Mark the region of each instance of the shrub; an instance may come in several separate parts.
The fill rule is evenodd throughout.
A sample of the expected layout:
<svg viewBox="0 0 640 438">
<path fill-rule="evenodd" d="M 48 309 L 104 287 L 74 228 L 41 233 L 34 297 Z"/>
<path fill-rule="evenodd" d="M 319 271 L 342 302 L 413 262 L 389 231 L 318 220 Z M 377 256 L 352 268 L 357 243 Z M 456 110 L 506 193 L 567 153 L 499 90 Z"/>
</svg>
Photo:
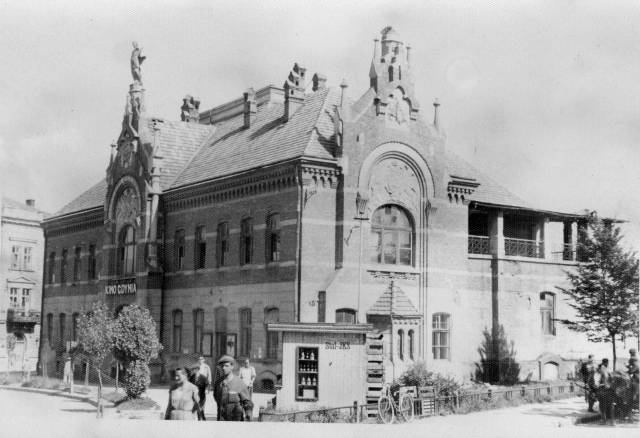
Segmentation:
<svg viewBox="0 0 640 438">
<path fill-rule="evenodd" d="M 138 398 L 146 389 L 150 383 L 150 371 L 148 365 L 143 360 L 137 360 L 129 363 L 126 369 L 126 373 L 124 378 L 125 390 L 128 398 L 131 399 Z"/>
<path fill-rule="evenodd" d="M 512 385 L 518 383 L 518 379 L 520 371 L 520 367 L 515 358 L 516 353 L 513 341 L 509 342 L 505 334 L 503 326 L 500 325 L 497 333 L 493 334 L 486 328 L 483 333 L 484 337 L 483 343 L 478 349 L 480 356 L 480 364 L 476 363 L 476 380 L 478 381 L 504 385 Z"/>
<path fill-rule="evenodd" d="M 440 375 L 427 370 L 425 363 L 422 361 L 417 361 L 406 370 L 399 378 L 396 386 L 402 385 L 405 386 L 414 386 L 418 387 L 425 386 L 435 386 L 439 396 L 451 396 L 462 387 L 454 378 Z M 391 387 L 395 390 L 397 388 Z"/>
</svg>

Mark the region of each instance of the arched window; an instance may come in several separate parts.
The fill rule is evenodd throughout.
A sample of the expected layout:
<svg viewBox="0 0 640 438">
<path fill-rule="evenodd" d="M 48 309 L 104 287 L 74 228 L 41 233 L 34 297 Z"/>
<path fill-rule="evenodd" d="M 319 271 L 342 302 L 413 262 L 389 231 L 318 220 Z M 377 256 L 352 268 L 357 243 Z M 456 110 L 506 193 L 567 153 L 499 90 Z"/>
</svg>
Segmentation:
<svg viewBox="0 0 640 438">
<path fill-rule="evenodd" d="M 415 338 L 414 329 L 413 331 L 412 329 L 408 331 L 408 347 L 409 359 L 413 360 L 414 358 L 414 347 L 415 349 L 414 343 L 415 341 L 414 336 Z"/>
<path fill-rule="evenodd" d="M 196 309 L 193 311 L 194 333 L 194 353 L 202 353 L 202 339 L 204 324 L 204 309 Z"/>
<path fill-rule="evenodd" d="M 540 295 L 540 303 L 541 325 L 542 333 L 546 335 L 556 335 L 555 326 L 555 294 L 550 292 L 542 292 Z"/>
<path fill-rule="evenodd" d="M 64 345 L 64 343 L 66 339 L 66 314 L 62 312 L 59 316 L 59 340 L 61 345 Z"/>
<path fill-rule="evenodd" d="M 279 346 L 279 339 L 278 332 L 266 330 L 266 357 L 270 359 L 277 359 Z M 270 323 L 279 322 L 279 309 L 274 307 L 265 309 L 265 330 L 266 328 L 266 324 Z"/>
<path fill-rule="evenodd" d="M 318 322 L 325 322 L 326 318 L 326 291 L 319 291 L 318 294 L 318 300 L 317 304 L 318 308 Z"/>
<path fill-rule="evenodd" d="M 356 320 L 356 312 L 354 309 L 345 308 L 341 309 L 336 309 L 336 323 L 349 324 L 355 324 Z"/>
<path fill-rule="evenodd" d="M 172 344 L 173 352 L 178 353 L 182 352 L 182 344 L 181 346 L 182 338 L 183 312 L 180 309 L 173 310 L 172 319 L 173 325 L 172 340 Z"/>
<path fill-rule="evenodd" d="M 217 307 L 214 311 L 215 329 L 215 333 L 216 353 L 218 357 L 223 355 L 227 353 L 227 320 L 228 312 L 226 307 Z"/>
<path fill-rule="evenodd" d="M 51 284 L 55 283 L 55 264 L 56 252 L 54 251 L 49 254 L 48 273 L 48 283 Z"/>
<path fill-rule="evenodd" d="M 250 356 L 251 344 L 251 335 L 252 313 L 250 308 L 244 308 L 239 311 L 240 332 L 239 349 L 240 354 L 246 356 Z"/>
<path fill-rule="evenodd" d="M 50 346 L 53 346 L 53 329 L 54 331 L 53 322 L 53 314 L 48 312 L 46 320 L 47 327 L 46 325 L 47 331 L 47 339 Z"/>
<path fill-rule="evenodd" d="M 227 222 L 223 222 L 218 224 L 217 231 L 217 248 L 218 266 L 220 267 L 225 266 L 229 264 L 229 228 Z"/>
<path fill-rule="evenodd" d="M 206 266 L 206 230 L 205 226 L 197 226 L 195 233 L 194 256 L 194 261 L 195 269 L 204 269 Z"/>
<path fill-rule="evenodd" d="M 399 328 L 398 333 L 398 356 L 402 361 L 404 358 L 404 345 L 405 341 L 404 336 L 404 330 Z"/>
<path fill-rule="evenodd" d="M 389 66 L 388 71 L 389 82 L 393 82 L 394 78 L 393 66 Z"/>
<path fill-rule="evenodd" d="M 266 240 L 265 244 L 266 252 L 266 259 L 267 263 L 272 262 L 277 262 L 280 260 L 281 242 L 281 230 L 280 217 L 279 213 L 272 213 L 267 217 L 265 234 Z"/>
<path fill-rule="evenodd" d="M 450 359 L 450 315 L 446 313 L 434 313 L 432 319 L 432 343 L 433 359 Z"/>
<path fill-rule="evenodd" d="M 76 312 L 72 314 L 72 338 L 73 342 L 78 340 L 78 329 L 79 313 Z"/>
<path fill-rule="evenodd" d="M 246 218 L 241 221 L 240 246 L 240 264 L 243 265 L 252 263 L 253 259 L 253 222 L 252 218 Z"/>
<path fill-rule="evenodd" d="M 121 230 L 119 239 L 118 258 L 118 271 L 121 275 L 134 274 L 135 256 L 135 234 L 132 226 L 128 225 Z"/>
<path fill-rule="evenodd" d="M 62 284 L 66 283 L 67 280 L 66 275 L 68 258 L 68 251 L 65 247 L 62 251 L 62 257 L 60 265 L 60 283 Z"/>
<path fill-rule="evenodd" d="M 370 258 L 371 263 L 406 265 L 412 265 L 413 241 L 413 227 L 410 219 L 403 209 L 397 206 L 391 205 L 387 205 L 379 208 L 374 212 L 371 222 L 371 238 L 372 242 Z"/>
</svg>

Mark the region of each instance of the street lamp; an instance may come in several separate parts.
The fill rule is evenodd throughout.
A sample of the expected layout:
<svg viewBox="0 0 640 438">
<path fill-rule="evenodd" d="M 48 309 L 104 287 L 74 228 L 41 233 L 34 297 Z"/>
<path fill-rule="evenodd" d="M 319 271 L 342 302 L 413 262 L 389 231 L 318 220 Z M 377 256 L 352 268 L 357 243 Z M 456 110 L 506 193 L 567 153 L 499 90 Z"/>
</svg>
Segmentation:
<svg viewBox="0 0 640 438">
<path fill-rule="evenodd" d="M 356 322 L 360 322 L 360 300 L 361 294 L 362 272 L 362 263 L 363 241 L 363 222 L 369 220 L 366 216 L 366 208 L 369 200 L 367 195 L 359 191 L 358 192 L 356 198 L 356 202 L 357 216 L 353 219 L 360 222 L 359 229 L 360 227 L 359 236 L 359 252 L 358 275 L 357 304 Z"/>
</svg>

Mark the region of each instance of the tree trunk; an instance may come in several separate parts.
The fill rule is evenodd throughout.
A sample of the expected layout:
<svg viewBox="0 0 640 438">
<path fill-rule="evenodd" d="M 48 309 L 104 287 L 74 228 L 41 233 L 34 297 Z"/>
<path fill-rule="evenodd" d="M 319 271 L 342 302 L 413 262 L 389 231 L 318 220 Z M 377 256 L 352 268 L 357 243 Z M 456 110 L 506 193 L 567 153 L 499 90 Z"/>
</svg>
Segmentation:
<svg viewBox="0 0 640 438">
<path fill-rule="evenodd" d="M 115 391 L 117 392 L 119 388 L 119 374 L 120 362 L 118 361 L 116 361 L 116 374 L 115 381 L 116 379 L 115 386 Z"/>
<path fill-rule="evenodd" d="M 615 371 L 616 369 L 616 363 L 617 359 L 616 352 L 616 342 L 615 335 L 614 333 L 611 337 L 612 339 L 612 343 L 613 357 L 612 355 L 613 360 L 613 364 L 612 371 Z"/>
<path fill-rule="evenodd" d="M 97 406 L 97 418 L 102 418 L 102 383 L 101 372 L 100 368 L 96 365 L 96 370 L 98 374 L 98 385 Z"/>
</svg>

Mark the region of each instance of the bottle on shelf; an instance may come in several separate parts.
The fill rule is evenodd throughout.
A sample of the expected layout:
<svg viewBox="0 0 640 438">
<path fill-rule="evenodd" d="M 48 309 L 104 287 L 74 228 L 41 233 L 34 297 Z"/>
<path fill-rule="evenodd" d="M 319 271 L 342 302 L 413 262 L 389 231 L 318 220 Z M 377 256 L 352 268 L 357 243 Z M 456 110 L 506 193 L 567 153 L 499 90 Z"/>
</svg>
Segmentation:
<svg viewBox="0 0 640 438">
<path fill-rule="evenodd" d="M 315 360 L 315 357 L 313 351 L 310 353 L 310 360 Z"/>
</svg>

